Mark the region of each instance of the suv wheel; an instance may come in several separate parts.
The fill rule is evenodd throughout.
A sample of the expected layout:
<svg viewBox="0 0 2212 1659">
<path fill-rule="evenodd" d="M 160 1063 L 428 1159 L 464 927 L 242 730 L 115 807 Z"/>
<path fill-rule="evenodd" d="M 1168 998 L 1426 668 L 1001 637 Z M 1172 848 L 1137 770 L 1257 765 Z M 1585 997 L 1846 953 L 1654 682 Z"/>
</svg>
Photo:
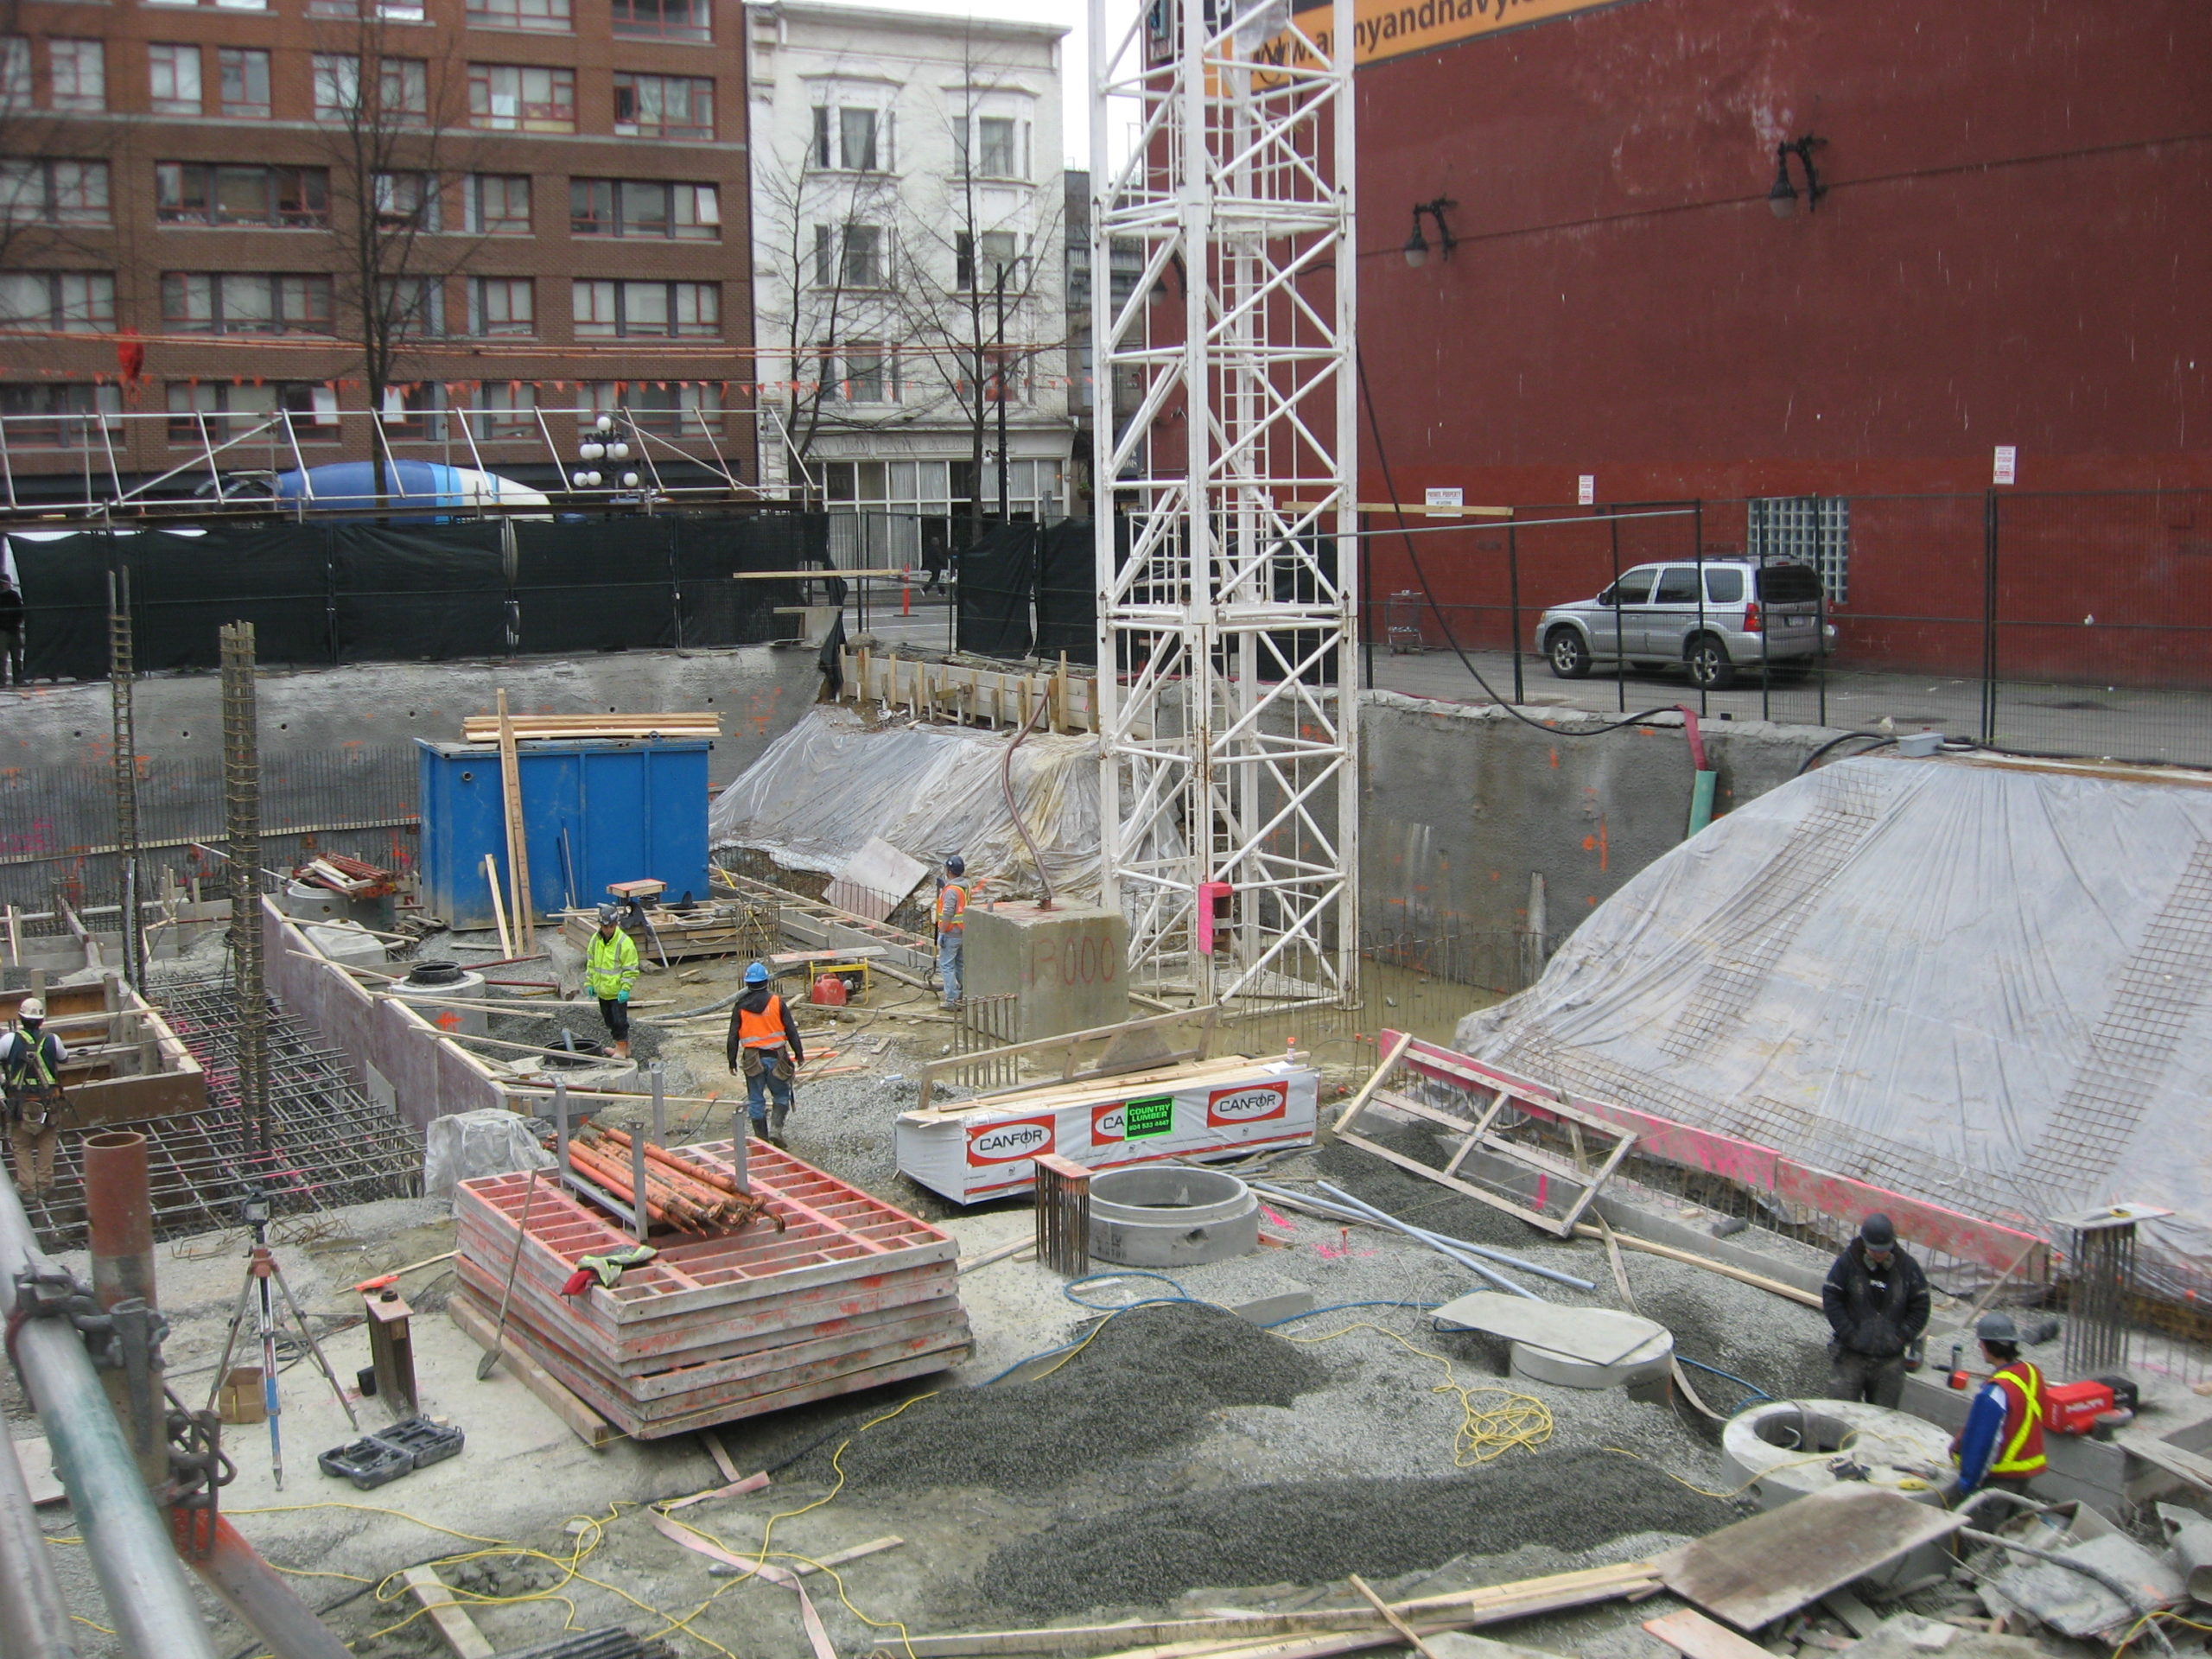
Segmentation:
<svg viewBox="0 0 2212 1659">
<path fill-rule="evenodd" d="M 1722 641 L 1712 634 L 1701 634 L 1694 639 L 1688 647 L 1686 657 L 1693 682 L 1702 689 L 1712 690 L 1724 690 L 1732 684 L 1736 671 Z"/>
<path fill-rule="evenodd" d="M 1573 627 L 1561 627 L 1554 630 L 1547 641 L 1547 654 L 1554 677 L 1567 679 L 1586 678 L 1591 671 L 1591 658 L 1587 645 Z"/>
</svg>

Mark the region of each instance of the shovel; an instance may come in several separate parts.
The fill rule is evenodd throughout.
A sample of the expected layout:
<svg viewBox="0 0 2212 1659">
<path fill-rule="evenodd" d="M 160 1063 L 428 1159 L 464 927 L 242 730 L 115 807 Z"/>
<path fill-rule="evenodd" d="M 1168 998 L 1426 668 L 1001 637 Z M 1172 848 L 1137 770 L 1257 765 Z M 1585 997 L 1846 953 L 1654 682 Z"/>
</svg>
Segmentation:
<svg viewBox="0 0 2212 1659">
<path fill-rule="evenodd" d="M 475 1376 L 480 1382 L 487 1379 L 501 1357 L 501 1344 L 520 1256 L 526 1237 L 526 1229 L 540 1171 L 533 1167 L 526 1191 L 525 1202 L 518 1230 L 518 1236 L 504 1289 L 493 1343 L 480 1360 Z"/>
</svg>

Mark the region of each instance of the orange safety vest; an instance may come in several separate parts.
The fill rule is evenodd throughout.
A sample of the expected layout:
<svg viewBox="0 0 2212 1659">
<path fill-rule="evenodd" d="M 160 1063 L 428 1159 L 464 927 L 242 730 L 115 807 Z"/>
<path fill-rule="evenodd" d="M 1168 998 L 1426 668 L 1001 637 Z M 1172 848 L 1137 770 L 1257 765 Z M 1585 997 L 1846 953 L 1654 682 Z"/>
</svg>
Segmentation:
<svg viewBox="0 0 2212 1659">
<path fill-rule="evenodd" d="M 2019 1478 L 2041 1474 L 2049 1467 L 2044 1447 L 2040 1372 L 2034 1364 L 2021 1359 L 1993 1373 L 1992 1380 L 2005 1389 L 2008 1406 L 2005 1427 L 2000 1430 L 2001 1447 L 1986 1471 L 1986 1476 Z"/>
<path fill-rule="evenodd" d="M 738 1012 L 740 1042 L 743 1047 L 767 1048 L 783 1046 L 788 1040 L 784 1027 L 783 1006 L 779 996 L 772 995 L 764 1009 L 758 1014 L 740 1008 Z"/>
<path fill-rule="evenodd" d="M 938 909 L 938 929 L 942 933 L 959 933 L 964 931 L 964 912 L 968 904 L 968 893 L 964 887 L 956 882 L 947 882 L 939 893 Z"/>
</svg>

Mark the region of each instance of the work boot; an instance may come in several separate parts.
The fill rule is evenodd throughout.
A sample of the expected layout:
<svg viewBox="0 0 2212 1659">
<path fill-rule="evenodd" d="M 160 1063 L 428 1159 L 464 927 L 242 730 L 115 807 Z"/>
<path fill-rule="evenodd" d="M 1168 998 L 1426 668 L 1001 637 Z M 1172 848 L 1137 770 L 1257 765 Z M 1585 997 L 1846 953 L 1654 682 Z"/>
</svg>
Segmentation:
<svg viewBox="0 0 2212 1659">
<path fill-rule="evenodd" d="M 627 1039 L 615 1041 L 611 1051 L 613 1058 L 626 1060 L 631 1058 L 631 1046 Z"/>
<path fill-rule="evenodd" d="M 778 1105 L 772 1108 L 767 1132 L 767 1135 L 772 1143 L 781 1148 L 785 1147 L 785 1130 L 789 1108 L 782 1105 Z"/>
</svg>

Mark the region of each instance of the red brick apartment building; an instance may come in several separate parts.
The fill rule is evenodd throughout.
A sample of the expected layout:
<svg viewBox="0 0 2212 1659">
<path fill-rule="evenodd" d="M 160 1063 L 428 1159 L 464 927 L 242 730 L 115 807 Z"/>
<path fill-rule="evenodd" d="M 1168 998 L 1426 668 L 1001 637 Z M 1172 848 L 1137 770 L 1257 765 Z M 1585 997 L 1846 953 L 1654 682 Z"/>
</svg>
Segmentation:
<svg viewBox="0 0 2212 1659">
<path fill-rule="evenodd" d="M 578 442 L 575 410 L 628 409 L 640 429 L 714 462 L 690 478 L 753 477 L 743 11 L 734 0 L 12 0 L 0 41 L 0 453 L 15 501 L 96 499 L 198 463 L 229 437 L 269 429 L 216 457 L 226 472 L 370 457 L 372 404 L 392 454 L 485 467 L 542 486 L 556 483 Z"/>
</svg>

